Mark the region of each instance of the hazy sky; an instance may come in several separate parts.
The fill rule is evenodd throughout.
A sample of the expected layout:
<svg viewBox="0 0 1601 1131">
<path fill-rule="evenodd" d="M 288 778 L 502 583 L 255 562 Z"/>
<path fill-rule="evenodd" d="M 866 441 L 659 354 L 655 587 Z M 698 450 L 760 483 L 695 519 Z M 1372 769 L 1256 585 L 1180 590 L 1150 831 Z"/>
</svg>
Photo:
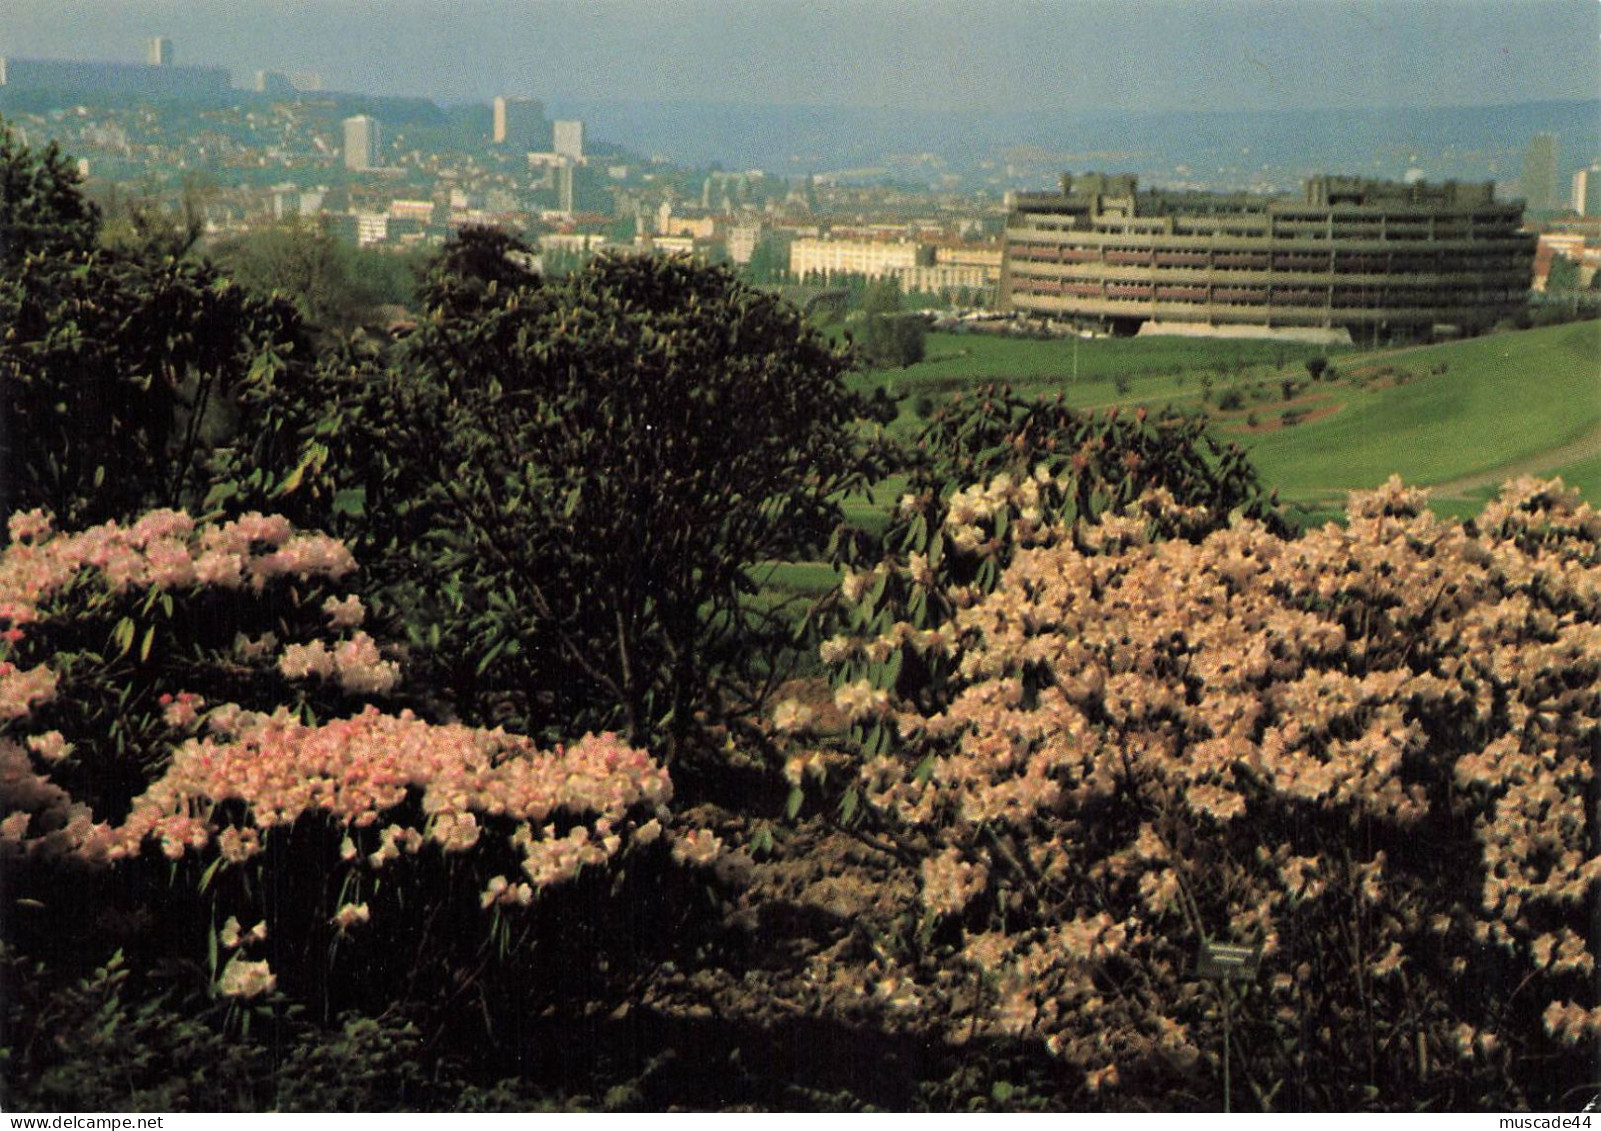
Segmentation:
<svg viewBox="0 0 1601 1131">
<path fill-rule="evenodd" d="M 1601 2 L 1589 0 L 606 0 L 0 0 L 0 55 L 142 61 L 145 37 L 171 35 L 178 62 L 227 66 L 241 85 L 258 69 L 320 72 L 328 89 L 427 96 L 446 102 L 479 101 L 506 92 L 555 99 L 673 100 L 1014 110 L 1030 108 L 1149 110 L 1473 105 L 1601 96 Z"/>
</svg>

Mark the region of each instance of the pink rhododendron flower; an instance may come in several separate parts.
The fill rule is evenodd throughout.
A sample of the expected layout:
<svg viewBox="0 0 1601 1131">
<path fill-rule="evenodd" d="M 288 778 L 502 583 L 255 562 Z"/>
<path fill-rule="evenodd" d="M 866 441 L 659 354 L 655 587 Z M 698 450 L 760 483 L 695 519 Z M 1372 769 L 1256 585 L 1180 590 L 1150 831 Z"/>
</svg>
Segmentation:
<svg viewBox="0 0 1601 1131">
<path fill-rule="evenodd" d="M 347 903 L 340 906 L 330 921 L 342 933 L 346 932 L 353 926 L 370 922 L 370 912 L 367 903 Z"/>
<path fill-rule="evenodd" d="M 27 746 L 36 755 L 48 762 L 59 762 L 70 756 L 74 749 L 74 745 L 67 742 L 61 732 L 54 730 L 27 737 Z"/>
<path fill-rule="evenodd" d="M 168 725 L 177 728 L 186 728 L 193 725 L 198 719 L 200 710 L 204 707 L 205 701 L 202 696 L 187 692 L 181 692 L 175 696 L 165 694 L 160 698 L 164 719 Z"/>
<path fill-rule="evenodd" d="M 251 999 L 273 991 L 276 987 L 276 977 L 271 971 L 268 961 L 248 961 L 236 956 L 229 961 L 218 981 L 218 990 L 223 996 Z"/>
<path fill-rule="evenodd" d="M 24 671 L 9 662 L 0 661 L 0 721 L 25 717 L 35 705 L 50 701 L 55 695 L 58 680 L 56 673 L 43 664 Z"/>
<path fill-rule="evenodd" d="M 344 598 L 328 597 L 321 608 L 331 629 L 342 629 L 360 627 L 365 620 L 366 610 L 360 598 L 354 594 Z"/>
</svg>

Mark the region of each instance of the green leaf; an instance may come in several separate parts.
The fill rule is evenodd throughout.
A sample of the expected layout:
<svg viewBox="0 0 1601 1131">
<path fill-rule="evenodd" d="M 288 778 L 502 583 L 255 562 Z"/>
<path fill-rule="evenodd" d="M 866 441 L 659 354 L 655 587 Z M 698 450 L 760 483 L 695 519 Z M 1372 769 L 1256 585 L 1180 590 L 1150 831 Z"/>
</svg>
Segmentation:
<svg viewBox="0 0 1601 1131">
<path fill-rule="evenodd" d="M 202 874 L 198 882 L 197 890 L 202 893 L 207 889 L 223 861 L 223 857 L 219 856 L 211 862 Z"/>
<path fill-rule="evenodd" d="M 366 502 L 366 487 L 358 487 L 338 490 L 333 497 L 332 509 L 335 514 L 341 514 L 356 518 L 362 518 L 365 514 Z"/>
<path fill-rule="evenodd" d="M 905 655 L 905 645 L 897 647 L 883 666 L 881 676 L 882 681 L 875 684 L 878 688 L 888 690 L 893 689 L 897 684 L 903 667 Z"/>
<path fill-rule="evenodd" d="M 147 661 L 151 650 L 156 630 L 156 626 L 153 624 L 147 627 L 142 639 L 139 652 L 139 659 L 142 664 Z"/>
<path fill-rule="evenodd" d="M 850 823 L 857 813 L 859 804 L 859 794 L 857 789 L 853 787 L 846 792 L 840 803 L 840 820 L 845 823 Z"/>
<path fill-rule="evenodd" d="M 114 628 L 111 637 L 111 642 L 115 649 L 118 656 L 126 655 L 131 648 L 136 631 L 136 627 L 131 618 L 123 617 Z"/>
<path fill-rule="evenodd" d="M 506 648 L 507 640 L 503 638 L 490 647 L 477 663 L 476 668 L 476 674 L 481 675 L 487 670 Z"/>
<path fill-rule="evenodd" d="M 804 791 L 797 785 L 792 787 L 785 806 L 785 817 L 792 820 L 798 815 L 804 800 Z"/>
</svg>

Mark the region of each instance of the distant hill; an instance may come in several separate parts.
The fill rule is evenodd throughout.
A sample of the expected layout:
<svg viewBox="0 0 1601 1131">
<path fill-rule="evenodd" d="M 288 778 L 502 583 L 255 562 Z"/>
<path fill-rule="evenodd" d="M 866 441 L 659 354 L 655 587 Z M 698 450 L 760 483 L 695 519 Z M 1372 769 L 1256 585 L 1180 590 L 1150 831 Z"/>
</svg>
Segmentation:
<svg viewBox="0 0 1601 1131">
<path fill-rule="evenodd" d="M 1046 173 L 1046 166 L 1138 172 L 1146 182 L 1170 184 L 1184 177 L 1177 169 L 1187 165 L 1193 179 L 1221 187 L 1249 185 L 1267 175 L 1291 187 L 1307 172 L 1334 171 L 1398 178 L 1416 166 L 1430 179 L 1513 180 L 1520 173 L 1522 150 L 1535 133 L 1552 132 L 1562 141 L 1562 168 L 1577 168 L 1601 157 L 1601 100 L 1437 109 L 1297 110 L 1270 112 L 1174 112 L 1133 115 L 1089 111 L 987 114 L 804 106 L 766 106 L 699 103 L 642 104 L 548 100 L 553 115 L 583 118 L 591 135 L 684 164 L 763 169 L 779 175 L 886 166 L 893 172 L 946 170 L 967 180 L 991 161 Z"/>
</svg>

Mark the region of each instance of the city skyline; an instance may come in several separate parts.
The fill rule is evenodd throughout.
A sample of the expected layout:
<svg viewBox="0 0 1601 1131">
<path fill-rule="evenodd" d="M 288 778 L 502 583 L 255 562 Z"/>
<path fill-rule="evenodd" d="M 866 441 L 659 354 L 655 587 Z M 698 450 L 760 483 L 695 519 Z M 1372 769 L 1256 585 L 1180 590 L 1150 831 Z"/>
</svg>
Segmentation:
<svg viewBox="0 0 1601 1131">
<path fill-rule="evenodd" d="M 427 97 L 446 103 L 483 102 L 505 93 L 557 99 L 844 106 L 1008 112 L 1030 107 L 1127 111 L 1469 106 L 1597 97 L 1601 90 L 1601 7 L 1592 0 L 1389 0 L 1368 3 L 1139 0 L 1032 0 L 831 0 L 737 4 L 722 0 L 665 3 L 490 0 L 444 5 L 416 0 L 78 0 L 10 0 L 0 35 L 0 56 L 140 61 L 152 37 L 170 37 L 176 54 L 192 63 L 227 67 L 241 86 L 258 70 L 319 73 L 328 89 Z"/>
</svg>

